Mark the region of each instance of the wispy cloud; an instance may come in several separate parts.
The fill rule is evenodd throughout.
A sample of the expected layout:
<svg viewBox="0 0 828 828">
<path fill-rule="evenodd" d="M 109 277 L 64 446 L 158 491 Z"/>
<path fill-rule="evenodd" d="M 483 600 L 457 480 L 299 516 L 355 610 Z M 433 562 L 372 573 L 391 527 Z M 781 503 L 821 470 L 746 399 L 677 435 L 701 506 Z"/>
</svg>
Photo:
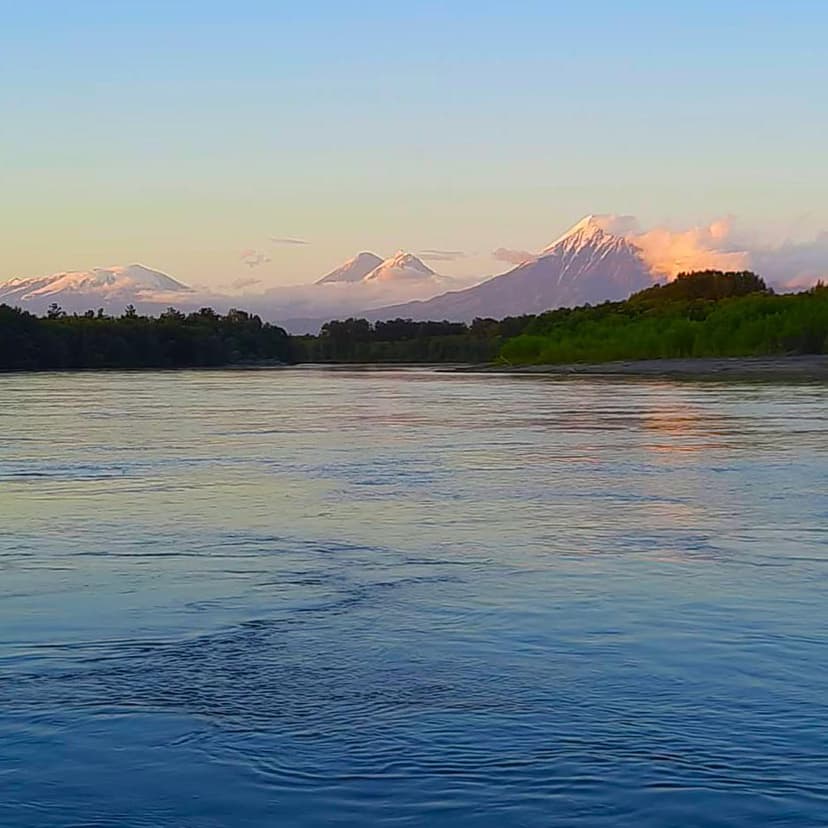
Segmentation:
<svg viewBox="0 0 828 828">
<path fill-rule="evenodd" d="M 271 261 L 271 258 L 261 251 L 250 248 L 241 251 L 240 258 L 246 265 L 252 269 L 258 267 Z"/>
<path fill-rule="evenodd" d="M 233 289 L 240 290 L 245 288 L 254 287 L 262 284 L 262 280 L 254 277 L 248 277 L 246 278 L 241 278 L 237 279 L 230 284 Z"/>
<path fill-rule="evenodd" d="M 500 247 L 493 251 L 491 255 L 495 260 L 516 265 L 522 263 L 536 255 L 526 250 L 515 249 Z"/>
<path fill-rule="evenodd" d="M 286 237 L 277 237 L 271 236 L 270 240 L 273 244 L 291 246 L 306 246 L 312 244 L 309 241 L 301 239 Z"/>
<path fill-rule="evenodd" d="M 422 259 L 427 261 L 450 262 L 465 258 L 466 254 L 464 251 L 431 249 L 425 249 L 418 252 L 418 256 Z"/>
<path fill-rule="evenodd" d="M 604 231 L 617 236 L 629 236 L 640 232 L 640 225 L 636 217 L 628 214 L 605 214 L 592 216 L 594 222 L 598 224 Z"/>
</svg>

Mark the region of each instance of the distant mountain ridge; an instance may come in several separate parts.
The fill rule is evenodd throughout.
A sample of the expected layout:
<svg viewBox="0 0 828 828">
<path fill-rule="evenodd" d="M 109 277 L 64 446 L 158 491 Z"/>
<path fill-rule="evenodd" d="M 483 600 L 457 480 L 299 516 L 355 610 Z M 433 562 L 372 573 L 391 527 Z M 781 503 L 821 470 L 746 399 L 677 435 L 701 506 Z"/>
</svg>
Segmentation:
<svg viewBox="0 0 828 828">
<path fill-rule="evenodd" d="M 337 283 L 349 283 L 358 282 L 362 280 L 383 263 L 383 259 L 371 252 L 361 252 L 314 283 L 318 285 Z"/>
<path fill-rule="evenodd" d="M 439 275 L 414 254 L 399 249 L 395 254 L 384 260 L 370 252 L 362 252 L 314 283 L 318 285 L 337 283 L 355 283 L 376 284 L 397 282 L 426 281 L 433 281 L 438 288 L 442 283 L 446 287 L 453 281 Z"/>
<path fill-rule="evenodd" d="M 104 268 L 94 268 L 88 271 L 72 271 L 55 273 L 50 276 L 12 279 L 0 285 L 0 303 L 24 305 L 34 310 L 41 309 L 54 302 L 73 310 L 84 310 L 96 302 L 106 304 L 150 300 L 156 297 L 172 294 L 185 296 L 191 292 L 190 288 L 161 272 L 139 264 Z"/>
<path fill-rule="evenodd" d="M 403 280 L 427 280 L 438 275 L 417 256 L 399 249 L 395 254 L 384 261 L 365 277 L 364 282 L 387 282 Z"/>
<path fill-rule="evenodd" d="M 397 317 L 427 320 L 471 321 L 475 317 L 501 317 L 542 312 L 551 308 L 624 299 L 634 292 L 652 285 L 656 279 L 636 246 L 626 239 L 605 230 L 600 217 L 590 215 L 584 218 L 537 256 L 528 259 L 508 272 L 463 290 L 451 291 L 429 299 L 368 310 L 364 315 L 373 320 Z"/>
<path fill-rule="evenodd" d="M 420 320 L 470 321 L 476 317 L 495 317 L 539 313 L 552 308 L 623 299 L 658 280 L 632 241 L 609 231 L 614 223 L 605 216 L 587 216 L 537 255 L 532 256 L 509 271 L 464 289 L 457 289 L 458 281 L 438 274 L 414 254 L 400 250 L 385 260 L 365 250 L 310 285 L 269 289 L 259 294 L 222 294 L 203 289 L 195 291 L 163 273 L 140 264 L 57 273 L 49 276 L 10 280 L 0 286 L 0 303 L 17 305 L 40 314 L 53 302 L 72 313 L 102 307 L 108 312 L 119 312 L 130 303 L 144 313 L 156 313 L 171 305 L 187 310 L 209 304 L 219 309 L 242 305 L 270 320 L 295 320 L 308 328 L 332 318 L 358 315 L 373 320 L 399 317 Z"/>
</svg>

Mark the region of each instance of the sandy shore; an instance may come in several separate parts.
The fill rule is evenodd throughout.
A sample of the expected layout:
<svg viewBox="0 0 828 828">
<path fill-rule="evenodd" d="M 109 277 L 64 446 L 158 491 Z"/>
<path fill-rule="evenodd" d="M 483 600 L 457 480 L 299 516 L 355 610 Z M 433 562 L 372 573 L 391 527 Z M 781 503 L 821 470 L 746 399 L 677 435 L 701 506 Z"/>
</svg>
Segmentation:
<svg viewBox="0 0 828 828">
<path fill-rule="evenodd" d="M 623 361 L 594 364 L 568 364 L 513 366 L 503 365 L 492 365 L 463 368 L 456 370 L 493 373 L 526 374 L 667 377 L 681 377 L 707 379 L 785 379 L 828 381 L 828 355 L 806 355 L 800 356 L 718 358 L 693 358 Z"/>
</svg>

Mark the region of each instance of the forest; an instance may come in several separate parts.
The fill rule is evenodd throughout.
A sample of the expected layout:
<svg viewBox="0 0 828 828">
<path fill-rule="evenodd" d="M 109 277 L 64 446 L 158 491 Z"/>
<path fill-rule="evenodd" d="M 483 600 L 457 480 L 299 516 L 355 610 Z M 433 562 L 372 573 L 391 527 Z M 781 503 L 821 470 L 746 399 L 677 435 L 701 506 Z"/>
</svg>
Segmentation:
<svg viewBox="0 0 828 828">
<path fill-rule="evenodd" d="M 292 361 L 291 340 L 282 328 L 262 322 L 260 318 L 240 310 L 231 310 L 223 317 L 208 307 L 187 315 L 172 308 L 157 317 L 140 316 L 129 306 L 121 317 L 114 318 L 99 311 L 89 311 L 82 315 L 67 315 L 55 304 L 43 318 L 5 305 L 0 305 L 0 369 L 13 370 L 113 369 L 208 367 L 249 363 L 283 363 Z"/>
<path fill-rule="evenodd" d="M 364 319 L 354 318 L 326 323 L 318 336 L 294 337 L 294 354 L 298 362 L 349 363 L 474 363 L 491 362 L 498 358 L 502 342 L 510 336 L 518 335 L 532 317 L 499 321 L 491 319 L 477 319 L 471 325 L 455 322 L 422 322 L 400 319 L 371 323 Z"/>
<path fill-rule="evenodd" d="M 749 272 L 706 271 L 686 274 L 665 285 L 655 285 L 621 302 L 552 310 L 539 315 L 474 320 L 471 324 L 443 321 L 421 322 L 403 319 L 376 322 L 355 318 L 327 322 L 318 335 L 289 336 L 284 330 L 240 309 L 221 315 L 208 308 L 187 314 L 171 308 L 157 317 L 142 316 L 129 306 L 119 318 L 91 310 L 81 315 L 67 315 L 55 304 L 43 318 L 5 305 L 0 306 L 0 370 L 48 370 L 102 368 L 171 368 L 312 363 L 460 363 L 547 364 L 675 357 L 709 357 L 828 353 L 828 288 L 821 285 L 797 294 L 774 294 L 759 276 Z"/>
<path fill-rule="evenodd" d="M 550 364 L 678 357 L 729 357 L 792 354 L 828 354 L 828 288 L 822 285 L 797 294 L 774 294 L 757 275 L 747 272 L 729 273 L 705 271 L 680 276 L 671 283 L 646 289 L 621 302 L 550 311 L 530 320 L 520 335 L 503 342 L 499 356 L 504 362 L 518 364 Z"/>
<path fill-rule="evenodd" d="M 750 272 L 704 271 L 679 275 L 672 283 L 650 287 L 621 302 L 552 310 L 545 313 L 502 319 L 476 319 L 470 324 L 448 322 L 416 322 L 400 319 L 372 324 L 363 318 L 326 323 L 318 336 L 294 337 L 294 357 L 301 362 L 384 362 L 546 364 L 679 357 L 708 357 L 816 353 L 828 353 L 828 288 L 821 285 L 799 294 L 775 294 L 758 275 Z"/>
</svg>

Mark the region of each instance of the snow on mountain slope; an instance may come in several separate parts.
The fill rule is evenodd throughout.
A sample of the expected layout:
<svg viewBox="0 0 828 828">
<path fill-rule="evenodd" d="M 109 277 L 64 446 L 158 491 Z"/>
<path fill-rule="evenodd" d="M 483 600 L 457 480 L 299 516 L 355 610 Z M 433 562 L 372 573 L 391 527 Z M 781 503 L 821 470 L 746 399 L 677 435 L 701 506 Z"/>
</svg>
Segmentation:
<svg viewBox="0 0 828 828">
<path fill-rule="evenodd" d="M 403 280 L 429 280 L 438 275 L 414 255 L 400 250 L 391 257 L 384 261 L 364 277 L 365 283 L 389 282 Z"/>
<path fill-rule="evenodd" d="M 378 267 L 383 264 L 383 260 L 378 256 L 370 252 L 361 252 L 317 281 L 316 284 L 346 283 L 358 282 L 362 280 Z"/>
<path fill-rule="evenodd" d="M 501 317 L 531 313 L 539 313 L 552 308 L 623 299 L 636 291 L 653 284 L 653 275 L 637 249 L 631 242 L 604 229 L 605 223 L 600 216 L 588 216 L 573 227 L 536 257 L 530 259 L 508 272 L 465 290 L 451 291 L 428 300 L 391 306 L 370 311 L 366 316 L 371 319 L 397 317 L 469 321 L 476 317 Z"/>
<path fill-rule="evenodd" d="M 10 280 L 0 285 L 0 303 L 16 304 L 38 312 L 53 302 L 69 310 L 82 310 L 99 306 L 108 307 L 115 303 L 122 307 L 126 304 L 162 302 L 172 294 L 188 295 L 191 289 L 163 273 L 138 264 L 131 265 L 106 268 L 94 268 L 88 271 L 61 272 L 49 276 Z"/>
<path fill-rule="evenodd" d="M 128 291 L 135 292 L 155 291 L 172 292 L 184 292 L 190 290 L 186 286 L 160 272 L 138 264 L 134 264 L 125 267 L 95 268 L 89 271 L 64 272 L 45 277 L 36 277 L 28 279 L 13 279 L 0 285 L 0 298 L 12 291 L 24 299 L 58 295 L 65 292 L 80 293 L 97 293 L 108 294 Z"/>
<path fill-rule="evenodd" d="M 415 255 L 401 251 L 383 261 L 371 253 L 362 253 L 314 284 L 268 288 L 260 294 L 244 294 L 244 306 L 268 319 L 327 319 L 356 314 L 372 319 L 399 317 L 469 321 L 478 316 L 496 317 L 542 312 L 552 308 L 621 299 L 651 284 L 658 278 L 633 238 L 626 237 L 617 217 L 589 215 L 540 253 L 503 274 L 462 290 L 458 281 L 438 274 Z M 239 304 L 240 296 L 193 290 L 160 272 L 137 264 L 124 267 L 100 268 L 29 279 L 13 279 L 0 286 L 0 303 L 14 304 L 40 314 L 53 302 L 72 313 L 102 307 L 108 312 L 120 312 L 130 303 L 142 312 L 158 313 L 170 304 L 183 310 L 210 305 L 221 311 Z"/>
</svg>

